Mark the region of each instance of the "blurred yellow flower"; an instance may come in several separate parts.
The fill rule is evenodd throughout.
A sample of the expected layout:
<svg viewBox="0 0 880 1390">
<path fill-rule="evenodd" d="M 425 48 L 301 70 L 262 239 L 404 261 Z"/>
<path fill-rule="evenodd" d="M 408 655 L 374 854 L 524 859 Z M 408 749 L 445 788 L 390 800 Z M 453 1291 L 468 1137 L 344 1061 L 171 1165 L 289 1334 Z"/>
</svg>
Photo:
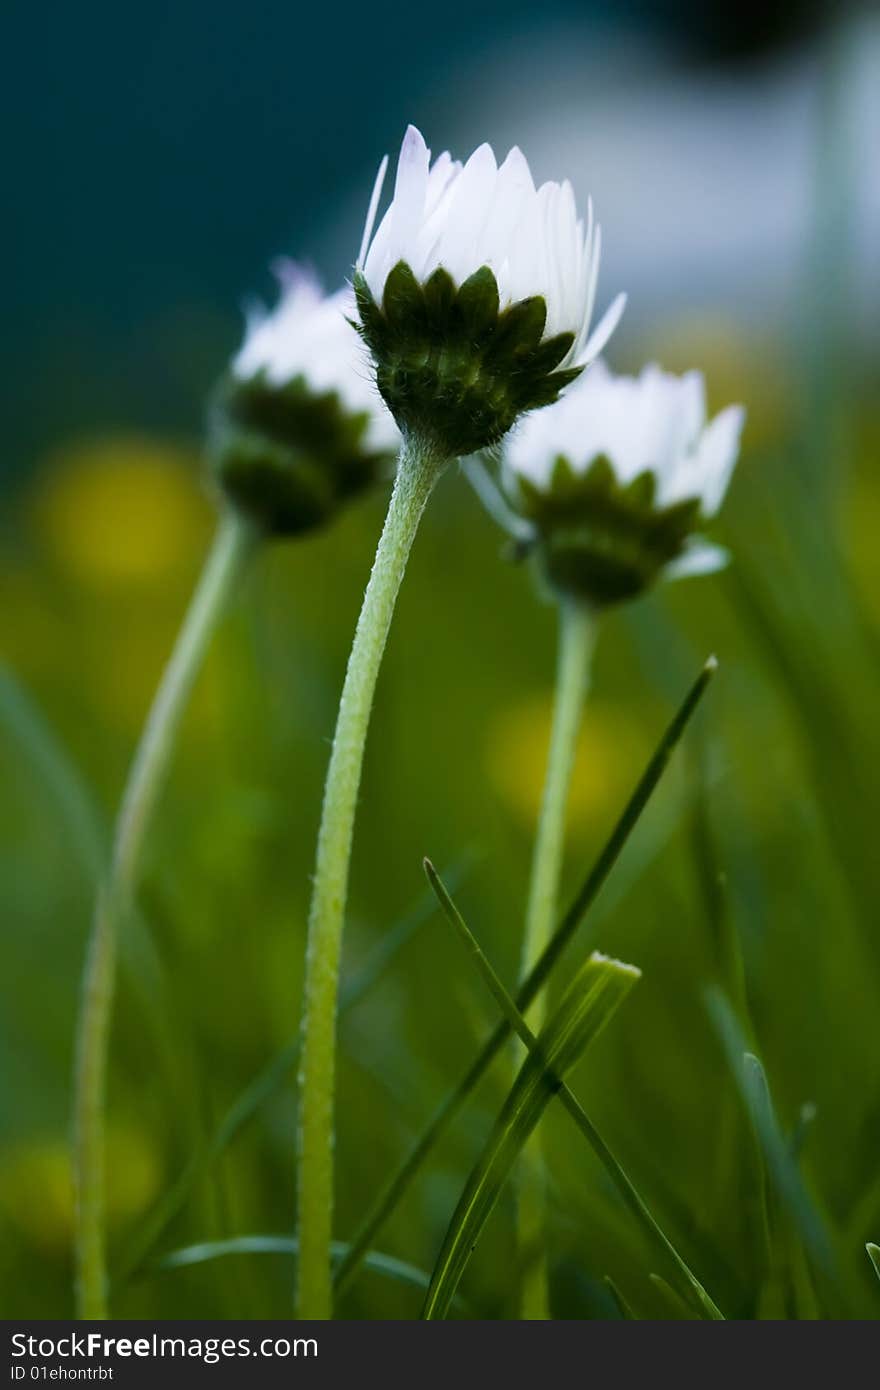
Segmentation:
<svg viewBox="0 0 880 1390">
<path fill-rule="evenodd" d="M 211 508 L 201 489 L 199 459 L 190 451 L 170 442 L 133 435 L 118 435 L 76 443 L 53 454 L 41 474 L 34 500 L 33 512 L 37 533 L 57 564 L 74 581 L 98 587 L 118 584 L 139 585 L 173 574 L 190 564 L 203 548 L 210 528 Z"/>
<path fill-rule="evenodd" d="M 69 1247 L 72 1236 L 74 1208 L 69 1144 L 63 1139 L 46 1138 L 17 1144 L 0 1153 L 0 1207 L 5 1217 L 27 1239 L 49 1254 L 61 1253 Z M 161 1166 L 157 1154 L 144 1134 L 127 1127 L 117 1127 L 110 1130 L 107 1141 L 107 1208 L 109 1221 L 128 1218 L 143 1210 L 157 1194 L 162 1178 Z"/>
<path fill-rule="evenodd" d="M 575 832 L 593 823 L 603 814 L 618 811 L 651 750 L 640 726 L 622 707 L 590 698 L 587 703 L 578 745 L 569 801 L 568 829 Z M 496 790 L 528 831 L 534 830 L 540 808 L 552 720 L 552 698 L 549 692 L 544 696 L 534 696 L 507 708 L 497 717 L 488 739 L 488 773 Z"/>
</svg>

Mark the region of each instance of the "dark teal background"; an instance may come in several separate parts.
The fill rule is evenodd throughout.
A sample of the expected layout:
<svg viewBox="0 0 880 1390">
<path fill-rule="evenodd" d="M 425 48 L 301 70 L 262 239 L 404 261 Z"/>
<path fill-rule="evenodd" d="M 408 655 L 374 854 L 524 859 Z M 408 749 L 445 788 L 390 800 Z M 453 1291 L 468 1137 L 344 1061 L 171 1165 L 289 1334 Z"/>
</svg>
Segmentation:
<svg viewBox="0 0 880 1390">
<path fill-rule="evenodd" d="M 6 72 L 0 88 L 0 117 L 4 130 L 5 233 L 10 245 L 4 279 L 3 373 L 7 437 L 17 447 L 3 451 L 2 470 L 25 470 L 35 453 L 71 431 L 108 423 L 196 427 L 194 404 L 238 334 L 237 304 L 246 293 L 265 289 L 267 256 L 284 248 L 315 262 L 331 280 L 343 275 L 357 247 L 327 249 L 323 235 L 327 210 L 355 179 L 367 191 L 379 154 L 397 146 L 406 119 L 442 130 L 434 92 L 439 78 L 501 37 L 564 24 L 594 36 L 597 24 L 635 27 L 674 44 L 684 63 L 737 65 L 795 39 L 822 10 L 818 0 L 709 5 L 679 0 L 628 0 L 612 7 L 556 0 L 536 8 L 527 0 L 450 0 L 441 7 L 400 5 L 387 0 L 367 5 L 193 0 L 35 5 L 14 0 L 5 13 Z"/>
</svg>

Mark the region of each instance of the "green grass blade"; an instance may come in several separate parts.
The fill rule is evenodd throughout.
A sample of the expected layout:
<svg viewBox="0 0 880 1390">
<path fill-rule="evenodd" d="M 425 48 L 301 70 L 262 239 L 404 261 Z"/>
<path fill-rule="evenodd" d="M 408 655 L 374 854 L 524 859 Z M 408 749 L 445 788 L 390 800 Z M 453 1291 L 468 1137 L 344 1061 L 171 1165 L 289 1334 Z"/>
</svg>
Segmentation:
<svg viewBox="0 0 880 1390">
<path fill-rule="evenodd" d="M 692 1310 L 675 1289 L 662 1276 L 652 1271 L 648 1276 L 651 1284 L 659 1291 L 670 1308 L 676 1320 L 690 1320 L 693 1315 Z"/>
<path fill-rule="evenodd" d="M 558 928 L 516 995 L 516 1005 L 523 1013 L 544 984 L 602 888 L 653 793 L 718 667 L 715 657 L 709 658 L 668 726 L 610 836 Z M 365 1217 L 352 1242 L 350 1251 L 336 1270 L 336 1293 L 341 1294 L 353 1279 L 364 1253 L 373 1246 L 377 1235 L 417 1175 L 438 1139 L 458 1114 L 510 1036 L 511 1028 L 506 1020 L 495 1029 L 456 1088 L 443 1101 Z"/>
<path fill-rule="evenodd" d="M 742 1061 L 742 1077 L 741 1086 L 745 1096 L 748 1111 L 753 1122 L 757 1150 L 761 1220 L 768 1271 L 772 1268 L 778 1237 L 776 1204 L 767 1167 L 766 1145 L 762 1137 L 775 1128 L 775 1120 L 765 1073 L 759 1059 L 752 1052 L 744 1051 Z"/>
<path fill-rule="evenodd" d="M 769 1170 L 766 1144 L 762 1136 L 777 1128 L 767 1081 L 762 1064 L 755 1054 L 745 1051 L 742 1058 L 742 1088 L 751 1122 L 757 1179 L 763 1258 L 763 1277 L 758 1291 L 757 1317 L 762 1320 L 785 1320 L 790 1306 L 790 1296 L 793 1292 L 793 1268 L 790 1264 L 789 1242 Z"/>
<path fill-rule="evenodd" d="M 294 1237 L 267 1235 L 247 1235 L 219 1241 L 194 1244 L 171 1252 L 154 1261 L 150 1268 L 156 1271 L 169 1271 L 193 1266 L 229 1256 L 256 1254 L 281 1254 L 295 1257 L 298 1253 L 298 1240 Z M 369 1251 L 365 1259 L 365 1266 L 374 1272 L 424 1291 L 429 1285 L 429 1276 L 426 1271 L 381 1252 Z M 331 1253 L 337 1261 L 347 1252 L 348 1246 L 341 1242 L 334 1242 Z"/>
<path fill-rule="evenodd" d="M 635 1314 L 618 1287 L 610 1276 L 606 1275 L 604 1278 L 604 1282 L 617 1309 L 619 1315 L 622 1320 L 636 1320 Z"/>
<path fill-rule="evenodd" d="M 874 1270 L 877 1276 L 880 1280 L 880 1246 L 872 1242 L 867 1242 L 865 1248 Z"/>
<path fill-rule="evenodd" d="M 763 1067 L 748 1047 L 736 1016 L 726 996 L 715 987 L 707 990 L 707 1005 L 764 1156 L 768 1181 L 779 1201 L 789 1213 L 810 1255 L 827 1276 L 836 1279 L 837 1273 L 831 1242 L 824 1224 L 803 1181 L 778 1122 Z M 772 1207 L 768 1214 L 768 1239 L 773 1241 L 775 1216 Z"/>
<path fill-rule="evenodd" d="M 669 1260 L 678 1285 L 679 1297 L 692 1303 L 701 1317 L 712 1320 L 723 1320 L 723 1315 L 652 1215 L 647 1205 L 565 1082 L 556 1077 L 559 1099 L 595 1153 L 624 1203 L 634 1217 L 647 1240 Z M 473 958 L 486 984 L 513 1029 L 531 1053 L 542 1060 L 541 1046 L 461 915 L 433 865 L 426 858 L 424 870 L 446 916 Z"/>
<path fill-rule="evenodd" d="M 523 1146 L 564 1077 L 614 1013 L 641 974 L 635 967 L 614 961 L 594 952 L 582 966 L 539 1035 L 539 1047 L 529 1052 L 483 1150 L 465 1186 L 436 1263 L 422 1313 L 423 1319 L 442 1319 L 448 1312 L 465 1268 L 512 1167 Z"/>
<path fill-rule="evenodd" d="M 271 1235 L 247 1235 L 218 1241 L 196 1243 L 170 1252 L 154 1260 L 149 1268 L 156 1271 L 168 1271 L 192 1266 L 231 1256 L 245 1254 L 272 1254 L 297 1255 L 298 1243 L 295 1238 Z"/>
<path fill-rule="evenodd" d="M 232 1102 L 203 1146 L 188 1162 L 148 1216 L 116 1276 L 118 1286 L 133 1277 L 150 1256 L 174 1219 L 181 1213 L 195 1188 L 233 1141 L 270 1098 L 282 1088 L 297 1067 L 301 1042 L 297 1036 L 285 1045 L 253 1078 Z M 366 955 L 361 965 L 342 987 L 339 1015 L 341 1019 L 365 997 L 394 962 L 399 953 L 433 914 L 435 904 L 433 894 L 425 891 L 407 914 L 379 939 Z M 460 864 L 450 870 L 457 882 L 465 871 L 465 865 Z"/>
</svg>

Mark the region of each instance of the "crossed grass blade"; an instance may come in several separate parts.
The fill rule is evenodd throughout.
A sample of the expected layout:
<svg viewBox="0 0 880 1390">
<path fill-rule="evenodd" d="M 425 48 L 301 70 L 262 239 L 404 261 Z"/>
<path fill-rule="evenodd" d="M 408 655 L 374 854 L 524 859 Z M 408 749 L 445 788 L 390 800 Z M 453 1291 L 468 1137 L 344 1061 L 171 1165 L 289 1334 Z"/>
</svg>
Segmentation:
<svg viewBox="0 0 880 1390">
<path fill-rule="evenodd" d="M 470 1175 L 454 1213 L 436 1263 L 422 1313 L 424 1320 L 446 1317 L 464 1271 L 514 1163 L 553 1095 L 558 1092 L 565 1076 L 610 1019 L 641 974 L 636 967 L 593 953 L 578 971 L 527 1056 L 479 1158 Z"/>
<path fill-rule="evenodd" d="M 621 815 L 579 891 L 542 954 L 518 990 L 516 1002 L 519 1012 L 524 1012 L 546 982 L 605 883 L 651 797 L 718 667 L 715 656 L 709 657 L 665 731 Z M 506 1019 L 497 1026 L 455 1089 L 445 1098 L 363 1220 L 335 1274 L 334 1287 L 338 1298 L 352 1281 L 367 1250 L 374 1245 L 376 1237 L 423 1166 L 433 1147 L 468 1099 L 510 1036 L 511 1026 Z"/>
<path fill-rule="evenodd" d="M 550 1077 L 557 1088 L 560 1101 L 587 1141 L 650 1245 L 659 1251 L 670 1267 L 670 1275 L 675 1279 L 677 1299 L 694 1309 L 699 1317 L 709 1320 L 723 1320 L 723 1315 L 652 1215 L 647 1205 L 565 1082 L 557 1077 Z M 433 865 L 426 859 L 425 870 L 445 915 L 470 953 L 487 986 L 513 1029 L 532 1055 L 547 1066 L 543 1050 L 460 913 Z"/>
</svg>

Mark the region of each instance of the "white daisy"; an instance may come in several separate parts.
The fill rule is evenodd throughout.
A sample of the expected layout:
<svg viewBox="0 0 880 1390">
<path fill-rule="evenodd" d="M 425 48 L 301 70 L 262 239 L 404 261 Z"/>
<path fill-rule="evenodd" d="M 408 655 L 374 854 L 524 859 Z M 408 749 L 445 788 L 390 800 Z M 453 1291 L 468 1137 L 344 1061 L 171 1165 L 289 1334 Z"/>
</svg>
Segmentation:
<svg viewBox="0 0 880 1390">
<path fill-rule="evenodd" d="M 243 381 L 262 375 L 271 386 L 283 387 L 299 377 L 316 397 L 335 393 L 344 409 L 353 415 L 364 414 L 368 419 L 363 446 L 376 451 L 394 451 L 400 446 L 400 433 L 376 388 L 367 351 L 352 322 L 356 314 L 355 295 L 349 285 L 326 297 L 315 275 L 290 260 L 280 260 L 273 266 L 281 288 L 279 301 L 271 312 L 259 304 L 248 309 L 245 339 L 231 366 L 234 376 Z"/>
<path fill-rule="evenodd" d="M 275 266 L 282 290 L 277 306 L 270 312 L 258 305 L 249 311 L 244 342 L 217 388 L 208 415 L 208 451 L 215 479 L 229 504 L 256 522 L 267 535 L 296 536 L 328 522 L 345 502 L 389 475 L 402 438 L 375 385 L 370 363 L 360 336 L 350 321 L 357 309 L 351 287 L 326 297 L 313 276 L 286 260 Z"/>
<path fill-rule="evenodd" d="M 536 189 L 527 160 L 518 148 L 512 149 L 499 168 L 490 145 L 482 144 L 463 165 L 444 151 L 431 166 L 430 153 L 420 132 L 410 125 L 402 142 L 393 199 L 373 236 L 373 228 L 388 161 L 382 163 L 371 200 L 358 265 L 375 301 L 381 305 L 389 273 L 401 261 L 408 265 L 418 281 L 425 283 L 436 269 L 445 269 L 458 287 L 481 267 L 488 267 L 497 279 L 500 309 L 534 296 L 542 296 L 546 306 L 545 339 L 567 332 L 573 335 L 572 345 L 558 366 L 582 365 L 601 352 L 618 323 L 626 298 L 619 294 L 592 335 L 588 338 L 596 294 L 602 238 L 589 203 L 586 225 L 578 217 L 571 183 L 546 182 Z"/>
<path fill-rule="evenodd" d="M 674 578 L 710 572 L 726 564 L 726 551 L 693 535 L 694 528 L 718 513 L 738 456 L 745 411 L 740 405 L 730 406 L 708 421 L 703 376 L 695 370 L 678 377 L 651 364 L 638 377 L 616 376 L 600 361 L 570 386 L 556 403 L 525 418 L 506 443 L 501 477 L 508 501 L 551 558 L 557 572 L 570 580 L 582 575 L 585 591 L 591 583 L 613 597 L 629 597 L 657 577 Z"/>
</svg>

